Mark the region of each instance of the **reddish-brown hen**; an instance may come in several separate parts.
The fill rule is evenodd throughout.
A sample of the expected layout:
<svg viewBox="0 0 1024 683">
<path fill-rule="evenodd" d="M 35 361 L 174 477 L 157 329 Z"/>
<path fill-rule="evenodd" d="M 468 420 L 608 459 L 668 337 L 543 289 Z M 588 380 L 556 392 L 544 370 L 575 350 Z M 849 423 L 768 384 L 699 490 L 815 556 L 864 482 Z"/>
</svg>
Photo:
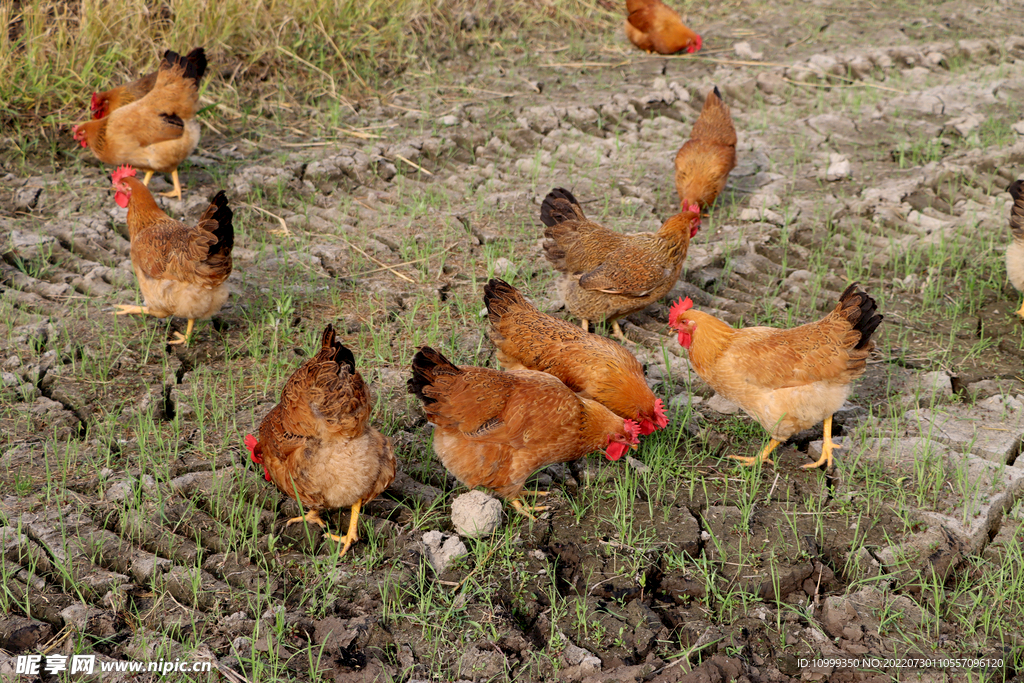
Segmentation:
<svg viewBox="0 0 1024 683">
<path fill-rule="evenodd" d="M 358 518 L 361 507 L 381 494 L 394 481 L 396 461 L 390 440 L 369 424 L 372 401 L 369 389 L 356 369 L 354 355 L 336 339 L 334 327 L 328 324 L 323 333 L 320 351 L 300 366 L 284 386 L 280 402 L 261 422 L 258 441 L 250 434 L 245 440 L 253 461 L 264 466 L 265 476 L 285 494 L 297 500 L 307 512 L 304 516 L 288 520 L 287 525 L 304 520 L 326 527 L 320 516 L 321 511 L 350 507 L 351 515 L 348 531 L 344 537 L 327 534 L 336 541 L 343 542 L 342 555 L 358 540 Z"/>
<path fill-rule="evenodd" d="M 161 65 L 153 89 L 139 100 L 118 108 L 103 118 L 76 125 L 73 130 L 74 139 L 84 147 L 88 146 L 96 158 L 107 164 L 128 164 L 147 172 L 143 184 L 147 184 L 154 172 L 171 173 L 174 186 L 173 192 L 163 194 L 181 199 L 181 189 L 177 168 L 192 152 L 199 142 L 200 126 L 195 117 L 198 101 L 198 81 L 197 64 L 168 50 L 168 63 Z"/>
<path fill-rule="evenodd" d="M 522 505 L 521 496 L 525 481 L 535 471 L 548 465 L 577 460 L 596 450 L 604 448 L 609 459 L 616 460 L 631 446 L 637 443 L 638 427 L 633 421 L 618 416 L 597 402 L 577 395 L 553 375 L 529 370 L 503 371 L 480 367 L 456 366 L 435 350 L 424 346 L 413 359 L 409 390 L 422 400 L 427 418 L 434 426 L 434 449 L 444 465 L 458 480 L 471 488 L 484 486 L 509 501 L 517 511 L 531 518 L 530 512 L 548 508 Z"/>
<path fill-rule="evenodd" d="M 580 395 L 597 401 L 618 415 L 638 422 L 641 434 L 646 435 L 668 424 L 661 399 L 657 399 L 646 383 L 642 366 L 632 353 L 616 342 L 582 330 L 569 322 L 544 314 L 531 305 L 517 289 L 500 279 L 492 279 L 484 288 L 484 301 L 489 312 L 490 338 L 497 348 L 497 359 L 505 370 L 536 370 L 553 375 Z"/>
<path fill-rule="evenodd" d="M 729 174 L 736 164 L 736 150 L 737 136 L 728 107 L 722 99 L 716 86 L 706 97 L 701 113 L 693 127 L 690 138 L 679 150 L 675 158 L 675 185 L 683 208 L 696 204 L 702 209 L 707 209 L 715 200 L 724 188 Z"/>
<path fill-rule="evenodd" d="M 667 6 L 660 0 L 626 0 L 628 16 L 625 25 L 626 35 L 635 46 L 648 52 L 656 52 L 660 54 L 673 54 L 683 51 L 694 53 L 702 48 L 702 37 L 684 25 L 678 13 Z"/>
<path fill-rule="evenodd" d="M 92 94 L 90 106 L 93 119 L 101 119 L 117 109 L 140 99 L 146 95 L 154 88 L 160 69 L 125 85 L 117 86 L 109 90 Z M 195 49 L 184 58 L 195 65 L 197 86 L 204 74 L 207 66 L 207 62 L 204 49 L 200 47 Z M 170 68 L 173 64 L 174 52 L 166 51 L 160 68 Z"/>
<path fill-rule="evenodd" d="M 223 191 L 217 193 L 194 227 L 173 219 L 161 210 L 146 187 L 135 176 L 135 169 L 120 166 L 112 175 L 116 204 L 128 208 L 127 221 L 131 245 L 131 260 L 145 303 L 145 307 L 121 305 L 117 314 L 141 313 L 163 318 L 174 316 L 188 319 L 187 330 L 184 336 L 177 332 L 172 344 L 188 343 L 195 320 L 208 318 L 220 310 L 229 295 L 229 288 L 226 281 L 232 270 L 233 216 Z"/>
<path fill-rule="evenodd" d="M 587 219 L 575 197 L 567 190 L 559 188 L 550 192 L 542 203 L 540 218 L 546 227 L 544 249 L 546 257 L 564 276 L 558 287 L 569 311 L 580 319 L 582 328 L 588 331 L 591 319 L 612 321 L 613 335 L 628 343 L 618 324 L 618 318 L 643 309 L 662 298 L 678 280 L 691 238 L 700 227 L 699 210 L 695 205 L 668 219 L 658 232 L 627 235 L 615 232 Z"/>
<path fill-rule="evenodd" d="M 822 455 L 818 461 L 805 467 L 832 466 L 832 450 L 840 447 L 831 441 L 832 416 L 843 404 L 850 392 L 852 382 L 864 373 L 867 358 L 874 346 L 871 336 L 883 318 L 876 313 L 876 302 L 853 283 L 843 293 L 836 308 L 820 321 L 789 329 L 762 327 L 735 329 L 711 315 L 693 309 L 690 299 L 680 300 L 671 308 L 670 325 L 678 331 L 679 344 L 688 349 L 692 367 L 716 392 L 737 404 L 770 433 L 771 441 L 757 457 L 729 456 L 748 465 L 772 461 L 767 458 L 775 448 L 793 435 L 824 420 Z"/>
</svg>

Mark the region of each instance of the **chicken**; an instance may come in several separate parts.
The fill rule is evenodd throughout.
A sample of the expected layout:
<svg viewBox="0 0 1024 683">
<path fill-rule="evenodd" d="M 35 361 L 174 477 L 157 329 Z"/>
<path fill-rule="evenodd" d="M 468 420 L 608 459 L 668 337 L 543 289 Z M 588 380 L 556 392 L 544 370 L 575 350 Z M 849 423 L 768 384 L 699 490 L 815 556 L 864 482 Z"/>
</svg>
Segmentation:
<svg viewBox="0 0 1024 683">
<path fill-rule="evenodd" d="M 129 167 L 119 167 L 112 175 L 116 204 L 128 209 L 127 218 L 131 247 L 131 260 L 146 306 L 121 305 L 116 315 L 133 314 L 146 314 L 161 318 L 172 316 L 187 318 L 188 322 L 185 335 L 175 332 L 176 338 L 170 344 L 188 344 L 195 320 L 208 318 L 220 310 L 230 293 L 226 281 L 232 270 L 233 214 L 222 191 L 215 195 L 195 226 L 190 226 L 169 217 L 159 208 L 146 186 L 135 177 L 136 171 Z"/>
<path fill-rule="evenodd" d="M 428 419 L 434 426 L 434 449 L 444 465 L 457 479 L 469 487 L 484 486 L 510 502 L 517 511 L 533 519 L 530 513 L 550 508 L 523 505 L 521 498 L 524 483 L 533 472 L 548 465 L 576 460 L 595 450 L 604 448 L 608 459 L 617 460 L 638 441 L 639 427 L 634 421 L 617 416 L 598 402 L 577 395 L 555 377 L 546 373 L 527 370 L 503 371 L 477 367 L 457 367 L 432 348 L 424 346 L 413 359 L 409 391 L 421 399 Z"/>
<path fill-rule="evenodd" d="M 660 54 L 674 54 L 684 50 L 689 53 L 698 52 L 702 46 L 702 37 L 684 25 L 678 13 L 665 5 L 661 0 L 627 0 L 626 4 L 628 15 L 625 25 L 626 35 L 635 46 L 648 52 L 656 52 Z"/>
<path fill-rule="evenodd" d="M 140 99 L 116 109 L 103 118 L 76 125 L 73 129 L 73 138 L 84 147 L 88 146 L 96 158 L 107 164 L 128 164 L 147 171 L 143 184 L 147 185 L 154 172 L 171 173 L 174 187 L 173 192 L 161 194 L 181 200 L 181 189 L 177 168 L 196 148 L 200 135 L 200 126 L 195 117 L 198 100 L 198 65 L 168 50 L 152 90 Z"/>
<path fill-rule="evenodd" d="M 617 322 L 618 318 L 643 309 L 665 295 L 677 281 L 687 252 L 689 242 L 700 227 L 699 209 L 695 205 L 668 219 L 657 233 L 620 234 L 587 219 L 575 197 L 566 189 L 554 189 L 542 202 L 540 217 L 546 227 L 543 247 L 547 258 L 557 270 L 565 275 L 559 284 L 559 290 L 570 312 L 581 319 L 582 329 L 589 330 L 589 320 L 606 320 L 612 323 L 613 335 L 628 343 Z"/>
<path fill-rule="evenodd" d="M 842 406 L 850 392 L 852 382 L 864 373 L 867 358 L 874 346 L 871 336 L 883 318 L 876 313 L 876 302 L 853 283 L 843 293 L 835 309 L 819 321 L 789 329 L 762 327 L 735 329 L 711 315 L 694 310 L 688 297 L 671 307 L 670 325 L 677 330 L 680 345 L 687 349 L 693 369 L 718 393 L 737 404 L 770 433 L 771 441 L 757 457 L 728 456 L 747 465 L 772 461 L 767 458 L 776 447 L 801 430 L 809 428 L 824 420 L 822 454 L 818 461 L 803 467 L 832 466 L 832 450 L 840 447 L 831 441 L 832 415 Z"/>
<path fill-rule="evenodd" d="M 1007 271 L 1010 281 L 1017 290 L 1024 293 L 1024 180 L 1016 180 L 1008 189 L 1014 202 L 1011 210 L 1010 227 L 1012 238 L 1012 242 L 1008 245 L 1005 258 Z M 1024 302 L 1016 314 L 1024 319 Z"/>
<path fill-rule="evenodd" d="M 347 535 L 325 534 L 343 545 L 341 556 L 358 540 L 358 518 L 361 507 L 381 494 L 395 479 L 396 461 L 390 439 L 369 424 L 372 401 L 369 389 L 356 369 L 354 354 L 337 340 L 333 326 L 329 325 L 323 331 L 320 351 L 297 369 L 284 386 L 280 403 L 267 414 L 259 427 L 259 440 L 248 434 L 244 440 L 254 462 L 263 465 L 266 479 L 273 482 L 281 492 L 297 500 L 306 511 L 304 516 L 288 519 L 286 525 L 304 521 L 327 527 L 320 517 L 320 511 L 349 507 L 351 514 Z"/>
<path fill-rule="evenodd" d="M 583 331 L 579 327 L 568 322 L 542 313 L 529 303 L 518 290 L 500 279 L 492 279 L 484 288 L 484 301 L 489 312 L 490 338 L 497 348 L 497 358 L 505 370 L 536 370 L 553 375 L 581 396 L 597 401 L 619 416 L 639 422 L 640 434 L 645 435 L 667 426 L 668 422 L 661 399 L 656 398 L 645 381 L 643 367 L 632 353 L 619 344 L 600 336 Z"/>
<path fill-rule="evenodd" d="M 115 87 L 110 90 L 92 94 L 90 106 L 93 119 L 101 119 L 117 109 L 140 99 L 150 92 L 154 88 L 160 69 L 125 85 Z M 193 50 L 184 58 L 194 64 L 196 69 L 196 82 L 197 86 L 205 72 L 207 64 L 204 48 L 199 47 Z M 174 52 L 166 51 L 160 68 L 170 68 L 173 64 Z"/>
<path fill-rule="evenodd" d="M 700 115 L 692 128 L 690 138 L 678 151 L 675 158 L 675 183 L 682 208 L 695 204 L 705 210 L 712 204 L 724 188 L 729 174 L 736 164 L 736 149 L 737 137 L 728 107 L 722 99 L 717 86 L 707 95 Z"/>
</svg>

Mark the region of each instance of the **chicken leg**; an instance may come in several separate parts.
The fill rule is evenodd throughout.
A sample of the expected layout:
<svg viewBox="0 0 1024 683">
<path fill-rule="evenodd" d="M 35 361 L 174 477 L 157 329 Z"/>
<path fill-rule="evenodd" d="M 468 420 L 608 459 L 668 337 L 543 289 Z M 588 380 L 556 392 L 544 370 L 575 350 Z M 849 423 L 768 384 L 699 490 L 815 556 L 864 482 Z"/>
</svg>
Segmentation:
<svg viewBox="0 0 1024 683">
<path fill-rule="evenodd" d="M 615 321 L 612 322 L 612 331 L 613 335 L 624 343 L 627 344 L 635 345 L 636 343 L 626 337 L 622 331 L 616 319 Z"/>
<path fill-rule="evenodd" d="M 183 336 L 180 332 L 175 331 L 175 338 L 168 342 L 169 345 L 185 344 L 187 347 L 194 325 L 194 319 L 188 319 L 186 332 Z"/>
<path fill-rule="evenodd" d="M 351 516 L 348 531 L 344 537 L 328 533 L 324 535 L 335 541 L 344 544 L 339 557 L 344 555 L 353 543 L 359 540 L 358 533 L 358 519 L 361 506 L 361 502 L 358 502 L 351 506 Z"/>
<path fill-rule="evenodd" d="M 155 172 L 151 171 L 146 171 L 145 175 L 142 181 L 144 185 L 148 188 L 148 184 Z"/>
<path fill-rule="evenodd" d="M 581 326 L 584 332 L 589 332 L 589 320 L 587 319 L 581 319 Z"/>
<path fill-rule="evenodd" d="M 143 306 L 131 305 L 116 305 L 116 308 L 121 309 L 121 310 L 114 312 L 114 315 L 139 314 L 150 314 L 147 308 Z"/>
<path fill-rule="evenodd" d="M 176 169 L 171 172 L 172 181 L 174 189 L 169 192 L 163 192 L 157 193 L 162 196 L 170 198 L 177 198 L 180 202 L 182 199 L 182 194 L 178 171 Z"/>
<path fill-rule="evenodd" d="M 536 517 L 530 512 L 540 512 L 552 509 L 552 506 L 528 506 L 524 505 L 521 499 L 522 493 L 519 496 L 509 501 L 510 503 L 517 512 L 527 517 L 532 521 L 536 521 Z M 548 492 L 538 492 L 534 495 L 546 495 Z"/>
<path fill-rule="evenodd" d="M 739 461 L 742 466 L 751 466 L 760 463 L 765 463 L 774 465 L 774 461 L 767 457 L 783 442 L 778 441 L 773 438 L 758 456 L 749 457 L 729 455 L 728 458 Z"/>
<path fill-rule="evenodd" d="M 826 471 L 831 469 L 833 465 L 833 458 L 832 451 L 843 447 L 833 443 L 831 438 L 832 426 L 832 417 L 831 415 L 824 420 L 822 453 L 817 462 L 803 465 L 802 468 L 807 469 L 817 468 L 826 463 Z"/>
<path fill-rule="evenodd" d="M 1022 318 L 1024 318 L 1024 303 L 1023 301 L 1020 308 L 1017 312 L 1017 315 L 1021 317 Z"/>
</svg>

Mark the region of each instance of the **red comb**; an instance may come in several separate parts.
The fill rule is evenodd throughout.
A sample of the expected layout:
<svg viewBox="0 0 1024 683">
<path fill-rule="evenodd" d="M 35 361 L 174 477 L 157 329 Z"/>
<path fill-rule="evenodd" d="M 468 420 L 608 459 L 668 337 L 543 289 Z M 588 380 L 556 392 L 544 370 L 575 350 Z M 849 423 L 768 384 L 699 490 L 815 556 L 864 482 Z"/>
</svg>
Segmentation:
<svg viewBox="0 0 1024 683">
<path fill-rule="evenodd" d="M 691 309 L 693 305 L 691 298 L 687 297 L 684 299 L 680 299 L 670 307 L 669 324 L 674 325 L 678 323 L 679 317 L 686 311 Z"/>
<path fill-rule="evenodd" d="M 640 426 L 635 421 L 628 419 L 624 419 L 624 429 L 631 438 L 632 443 L 638 443 L 639 439 L 638 438 L 640 434 Z"/>
<path fill-rule="evenodd" d="M 250 435 L 246 435 L 244 442 L 246 446 L 250 451 L 254 451 L 255 447 L 258 445 L 258 441 L 253 435 L 249 434 Z"/>
<path fill-rule="evenodd" d="M 689 45 L 687 49 L 687 53 L 693 53 L 699 51 L 702 47 L 702 39 L 700 35 L 697 35 L 694 41 Z"/>
<path fill-rule="evenodd" d="M 663 402 L 660 398 L 655 400 L 655 410 L 656 420 L 655 425 L 657 429 L 661 429 L 667 427 L 669 421 L 665 412 Z"/>
<path fill-rule="evenodd" d="M 136 170 L 128 165 L 124 165 L 117 168 L 112 175 L 112 181 L 115 185 L 120 183 L 124 178 L 136 176 Z"/>
<path fill-rule="evenodd" d="M 690 205 L 685 209 L 689 212 L 698 214 L 699 217 L 700 213 L 700 209 L 698 204 L 695 203 Z"/>
</svg>

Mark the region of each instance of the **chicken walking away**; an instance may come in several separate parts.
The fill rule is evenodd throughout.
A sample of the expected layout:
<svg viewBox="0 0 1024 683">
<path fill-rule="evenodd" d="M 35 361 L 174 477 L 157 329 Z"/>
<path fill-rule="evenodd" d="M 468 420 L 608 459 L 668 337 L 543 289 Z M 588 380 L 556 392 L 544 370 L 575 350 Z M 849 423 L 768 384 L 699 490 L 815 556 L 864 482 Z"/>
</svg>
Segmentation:
<svg viewBox="0 0 1024 683">
<path fill-rule="evenodd" d="M 692 128 L 689 140 L 682 145 L 675 157 L 675 183 L 681 206 L 686 207 L 696 203 L 702 210 L 709 208 L 725 187 L 729 174 L 736 164 L 736 152 L 737 136 L 728 107 L 722 99 L 716 86 L 707 95 L 700 115 Z"/>
<path fill-rule="evenodd" d="M 643 309 L 665 296 L 678 280 L 690 241 L 700 227 L 699 208 L 695 205 L 667 219 L 658 232 L 627 235 L 615 232 L 586 218 L 577 200 L 567 189 L 555 188 L 542 202 L 540 217 L 546 228 L 543 246 L 546 258 L 563 276 L 559 283 L 559 290 L 570 313 L 581 319 L 581 329 L 588 330 L 590 320 L 611 322 L 613 334 L 623 342 L 630 343 L 620 329 L 618 318 Z"/>
<path fill-rule="evenodd" d="M 621 417 L 632 419 L 639 423 L 641 435 L 645 435 L 669 425 L 662 400 L 655 397 L 645 379 L 642 365 L 630 351 L 612 340 L 584 331 L 574 324 L 543 313 L 530 304 L 518 290 L 500 279 L 491 279 L 484 288 L 484 301 L 489 314 L 490 338 L 497 348 L 497 358 L 504 370 L 536 370 L 553 375 L 580 395 L 597 401 Z"/>
<path fill-rule="evenodd" d="M 804 468 L 832 467 L 832 451 L 840 446 L 831 442 L 832 417 L 849 396 L 852 382 L 864 373 L 867 359 L 875 344 L 870 338 L 882 320 L 871 297 L 852 284 L 842 294 L 835 309 L 819 321 L 788 329 L 757 327 L 737 329 L 710 315 L 693 309 L 689 298 L 677 302 L 670 310 L 670 325 L 677 331 L 680 345 L 687 349 L 693 369 L 718 393 L 737 404 L 769 433 L 771 441 L 757 457 L 728 456 L 746 465 L 772 461 L 768 459 L 776 447 L 798 432 L 824 421 L 822 454 L 818 461 Z"/>
<path fill-rule="evenodd" d="M 409 391 L 422 400 L 427 419 L 434 427 L 434 450 L 446 468 L 461 482 L 471 488 L 483 486 L 509 501 L 518 512 L 532 519 L 532 512 L 547 510 L 547 506 L 525 506 L 521 499 L 526 479 L 535 471 L 548 465 L 577 460 L 598 449 L 604 449 L 608 459 L 616 460 L 638 443 L 639 427 L 634 421 L 617 416 L 598 402 L 577 395 L 553 375 L 529 370 L 502 371 L 486 368 L 454 365 L 431 347 L 422 347 L 413 360 Z"/>
<path fill-rule="evenodd" d="M 372 401 L 370 390 L 355 367 L 354 354 L 337 340 L 333 326 L 328 324 L 323 333 L 319 352 L 300 366 L 285 384 L 279 404 L 269 412 L 260 425 L 258 440 L 250 434 L 244 438 L 252 460 L 263 467 L 265 479 L 274 483 L 281 492 L 298 501 L 306 511 L 304 516 L 289 519 L 286 525 L 304 521 L 327 527 L 320 515 L 321 511 L 349 507 L 351 515 L 347 534 L 343 537 L 327 533 L 328 537 L 343 544 L 341 556 L 358 540 L 358 519 L 361 508 L 382 493 L 395 479 L 396 461 L 390 439 L 369 424 Z"/>
<path fill-rule="evenodd" d="M 120 305 L 117 314 L 146 314 L 161 318 L 172 316 L 187 318 L 186 334 L 175 332 L 176 337 L 170 344 L 188 344 L 195 320 L 209 318 L 221 309 L 229 294 L 229 287 L 226 281 L 232 270 L 233 214 L 222 191 L 215 195 L 195 226 L 191 226 L 171 218 L 159 208 L 146 186 L 135 177 L 136 171 L 130 167 L 120 167 L 111 174 L 116 204 L 129 210 L 127 214 L 133 268 L 144 298 L 145 306 Z"/>
</svg>

